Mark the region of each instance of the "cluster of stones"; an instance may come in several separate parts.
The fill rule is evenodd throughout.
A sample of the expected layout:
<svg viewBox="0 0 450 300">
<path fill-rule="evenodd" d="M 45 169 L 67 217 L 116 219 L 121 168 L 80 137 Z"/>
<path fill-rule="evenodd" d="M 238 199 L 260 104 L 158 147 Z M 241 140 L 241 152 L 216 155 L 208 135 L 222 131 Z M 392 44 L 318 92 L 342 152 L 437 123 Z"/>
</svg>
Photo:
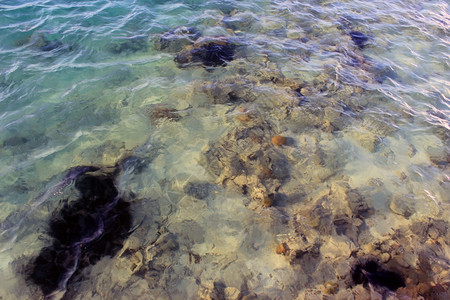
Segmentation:
<svg viewBox="0 0 450 300">
<path fill-rule="evenodd" d="M 409 259 L 404 250 L 405 241 L 399 239 L 399 233 L 404 239 L 413 228 L 403 228 L 381 240 L 373 240 L 366 220 L 374 211 L 368 201 L 374 191 L 373 186 L 358 190 L 351 188 L 341 170 L 347 161 L 329 157 L 320 145 L 322 139 L 348 130 L 359 145 L 371 152 L 378 151 L 383 138 L 398 131 L 392 120 L 365 113 L 368 109 L 382 102 L 370 103 L 363 99 L 370 97 L 377 99 L 377 92 L 365 90 L 358 85 L 352 85 L 336 71 L 336 66 L 330 66 L 309 82 L 299 81 L 285 77 L 275 64 L 268 58 L 253 62 L 243 69 L 246 60 L 235 53 L 239 47 L 233 39 L 222 37 L 203 37 L 192 27 L 172 31 L 162 36 L 159 42 L 162 48 L 180 52 L 173 61 L 181 68 L 197 66 L 210 67 L 225 67 L 233 74 L 239 74 L 212 81 L 195 81 L 190 86 L 193 95 L 203 94 L 211 104 L 232 106 L 231 113 L 237 121 L 236 126 L 217 141 L 213 141 L 204 149 L 201 162 L 216 179 L 216 183 L 248 197 L 247 207 L 262 213 L 269 209 L 272 215 L 285 217 L 292 234 L 273 248 L 276 253 L 285 256 L 299 272 L 311 271 L 308 282 L 323 278 L 322 283 L 311 289 L 304 285 L 301 297 L 307 299 L 326 294 L 329 299 L 351 297 L 384 297 L 393 292 L 411 297 L 444 295 L 448 285 L 436 282 L 446 282 L 445 261 L 432 269 L 440 278 L 432 278 L 430 260 L 437 257 L 433 251 L 444 251 L 442 246 L 430 245 L 441 239 L 444 246 L 446 222 L 437 221 L 439 229 L 433 228 L 427 245 L 422 248 L 420 256 Z M 371 39 L 360 31 L 344 28 L 354 45 L 354 49 L 337 46 L 327 50 L 344 54 L 345 60 L 338 63 L 360 70 L 360 79 L 373 85 L 395 75 L 387 69 L 379 66 L 360 51 L 370 44 Z M 414 204 L 400 195 L 393 195 L 389 206 L 393 212 L 407 218 L 415 214 Z M 251 296 L 232 290 L 218 290 L 216 284 L 199 292 L 202 299 L 214 299 L 214 295 L 235 294 L 237 299 Z M 246 16 L 236 16 L 223 19 L 224 25 L 232 30 L 244 23 L 253 22 Z M 448 162 L 448 155 L 430 150 L 432 161 L 441 166 Z M 288 134 L 278 131 L 280 122 L 302 138 L 293 140 Z M 265 87 L 276 91 L 277 98 L 266 96 Z M 415 263 L 420 258 L 430 271 L 425 272 Z M 416 153 L 412 145 L 410 157 Z M 412 234 L 414 240 L 423 235 Z M 415 246 L 408 250 L 415 254 Z M 326 101 L 320 94 L 327 94 Z M 303 152 L 309 155 L 297 155 Z"/>
<path fill-rule="evenodd" d="M 269 124 L 263 121 L 261 121 L 248 127 L 239 128 L 227 134 L 220 143 L 211 145 L 209 149 L 205 151 L 206 166 L 211 173 L 217 176 L 217 183 L 239 191 L 244 194 L 249 194 L 251 198 L 262 203 L 263 206 L 272 206 L 276 193 L 285 179 L 289 177 L 289 163 L 285 155 L 276 148 L 286 144 L 286 138 L 279 136 L 274 136 Z M 271 141 L 271 136 L 274 142 Z"/>
</svg>

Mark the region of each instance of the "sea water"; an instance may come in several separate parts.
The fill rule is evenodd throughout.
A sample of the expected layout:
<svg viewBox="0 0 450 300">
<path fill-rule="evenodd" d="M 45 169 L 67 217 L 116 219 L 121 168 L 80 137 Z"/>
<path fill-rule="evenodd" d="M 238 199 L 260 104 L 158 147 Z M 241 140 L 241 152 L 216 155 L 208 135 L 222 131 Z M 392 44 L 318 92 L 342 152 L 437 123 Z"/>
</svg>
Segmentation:
<svg viewBox="0 0 450 300">
<path fill-rule="evenodd" d="M 449 286 L 450 133 L 449 52 L 450 13 L 447 1 L 209 1 L 28 1 L 10 0 L 0 2 L 0 267 L 0 299 L 64 298 L 69 299 L 281 299 L 342 299 L 388 297 L 395 299 L 447 299 Z M 80 197 L 72 179 L 65 177 L 69 169 L 80 166 L 121 169 L 114 181 L 120 195 L 129 200 L 134 226 L 118 251 L 76 271 L 62 288 L 49 296 L 29 278 L 36 256 L 52 243 L 48 223 L 64 204 Z M 375 282 L 374 275 L 365 269 L 366 282 L 359 282 L 351 276 L 364 260 L 376 261 L 382 270 L 396 272 L 405 284 L 392 290 Z M 218 64 L 194 61 L 183 66 L 177 63 L 182 55 L 192 58 L 210 42 L 217 47 L 232 45 L 232 56 Z M 281 144 L 271 142 L 274 135 L 286 138 Z M 188 38 L 178 39 L 187 32 Z"/>
</svg>

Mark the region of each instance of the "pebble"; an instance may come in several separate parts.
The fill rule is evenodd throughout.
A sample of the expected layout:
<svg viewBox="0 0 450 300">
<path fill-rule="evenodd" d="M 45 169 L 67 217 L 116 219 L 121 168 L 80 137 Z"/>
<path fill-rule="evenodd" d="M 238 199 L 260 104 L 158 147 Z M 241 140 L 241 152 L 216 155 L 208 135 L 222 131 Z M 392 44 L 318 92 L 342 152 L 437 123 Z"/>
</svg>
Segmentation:
<svg viewBox="0 0 450 300">
<path fill-rule="evenodd" d="M 251 120 L 251 118 L 249 114 L 247 113 L 241 113 L 236 116 L 236 118 L 237 120 L 245 123 L 246 122 L 252 121 Z"/>
<path fill-rule="evenodd" d="M 272 143 L 276 146 L 278 146 L 285 145 L 287 141 L 286 137 L 277 135 L 277 136 L 272 137 Z"/>
<path fill-rule="evenodd" d="M 383 263 L 387 263 L 390 259 L 391 258 L 389 253 L 384 253 L 381 255 L 381 259 Z"/>
<path fill-rule="evenodd" d="M 265 207 L 269 207 L 273 206 L 274 202 L 275 201 L 271 198 L 273 197 L 265 196 L 262 201 L 263 206 Z"/>
<path fill-rule="evenodd" d="M 278 244 L 276 248 L 276 252 L 277 254 L 286 255 L 287 251 L 288 251 L 287 246 L 285 243 L 280 243 L 282 244 Z"/>
</svg>

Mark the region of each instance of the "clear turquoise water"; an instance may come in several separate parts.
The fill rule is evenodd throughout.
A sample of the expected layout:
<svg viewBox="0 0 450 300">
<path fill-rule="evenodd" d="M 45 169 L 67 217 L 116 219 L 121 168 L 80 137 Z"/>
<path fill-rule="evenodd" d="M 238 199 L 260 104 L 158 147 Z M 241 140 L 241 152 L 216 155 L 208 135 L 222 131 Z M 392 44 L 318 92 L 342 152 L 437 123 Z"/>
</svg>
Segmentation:
<svg viewBox="0 0 450 300">
<path fill-rule="evenodd" d="M 217 282 L 244 295 L 254 293 L 260 297 L 294 299 L 328 281 L 337 282 L 343 294 L 344 284 L 332 276 L 310 276 L 304 265 L 300 266 L 275 253 L 275 245 L 296 238 L 295 221 L 322 190 L 338 182 L 345 182 L 359 191 L 375 211 L 364 222 L 375 240 L 391 234 L 390 228 L 398 229 L 419 222 L 449 219 L 450 187 L 450 84 L 450 10 L 446 1 L 210 1 L 12 1 L 0 1 L 0 180 L 1 266 L 5 271 L 0 286 L 0 299 L 30 299 L 34 289 L 21 290 L 25 280 L 16 269 L 45 245 L 46 221 L 64 194 L 76 193 L 72 190 L 56 191 L 51 190 L 69 168 L 80 165 L 114 165 L 124 154 L 131 153 L 149 158 L 149 163 L 139 175 L 124 174 L 118 184 L 121 190 L 134 192 L 144 208 L 136 210 L 135 223 L 145 218 L 143 231 L 165 230 L 179 237 L 179 249 L 156 264 L 163 265 L 155 279 L 129 273 L 127 262 L 113 260 L 93 267 L 93 274 L 123 274 L 101 284 L 87 279 L 77 289 L 76 297 L 112 299 L 111 290 L 126 299 L 160 298 L 195 299 L 210 293 Z M 281 149 L 291 164 L 291 179 L 281 190 L 290 199 L 266 210 L 250 201 L 248 195 L 239 194 L 219 184 L 214 198 L 204 201 L 192 201 L 182 190 L 187 181 L 198 180 L 215 183 L 217 178 L 208 173 L 202 158 L 207 145 L 218 143 L 231 131 L 243 125 L 234 119 L 240 104 L 255 112 L 270 123 L 274 133 L 292 137 L 295 146 Z M 179 26 L 194 26 L 205 36 L 228 36 L 241 45 L 235 59 L 226 66 L 210 70 L 200 67 L 179 69 L 174 62 L 175 53 L 158 50 L 154 44 L 162 35 Z M 243 84 L 258 98 L 254 102 L 217 104 L 200 91 L 205 85 L 222 85 L 227 78 L 239 84 L 242 77 L 259 84 Z M 306 102 L 286 115 L 285 86 L 261 80 L 273 74 L 299 84 L 306 83 L 311 92 L 303 91 Z M 317 121 L 307 121 L 303 111 L 314 112 L 321 118 L 327 106 L 338 112 L 343 125 L 330 133 Z M 306 179 L 314 169 L 308 160 L 319 147 L 325 157 L 322 167 L 339 170 L 337 175 L 321 178 L 318 183 Z M 149 110 L 157 104 L 167 105 L 179 112 L 180 120 L 150 121 Z M 390 203 L 396 196 L 414 199 L 415 207 L 412 218 L 399 215 Z M 348 34 L 350 30 L 361 31 L 369 37 L 368 45 L 361 50 L 355 46 Z M 154 233 L 141 234 L 136 237 L 145 253 L 155 242 Z M 448 234 L 439 239 L 442 248 L 437 257 L 449 264 Z M 450 278 L 437 267 L 432 276 L 435 283 L 448 283 Z M 204 257 L 199 265 L 187 263 L 191 251 Z M 345 255 L 321 252 L 321 259 L 337 261 Z M 291 197 L 294 182 L 301 186 L 302 196 Z M 364 248 L 364 242 L 352 242 L 351 248 Z M 156 261 L 144 255 L 143 264 Z M 328 89 L 318 89 L 325 82 Z"/>
</svg>

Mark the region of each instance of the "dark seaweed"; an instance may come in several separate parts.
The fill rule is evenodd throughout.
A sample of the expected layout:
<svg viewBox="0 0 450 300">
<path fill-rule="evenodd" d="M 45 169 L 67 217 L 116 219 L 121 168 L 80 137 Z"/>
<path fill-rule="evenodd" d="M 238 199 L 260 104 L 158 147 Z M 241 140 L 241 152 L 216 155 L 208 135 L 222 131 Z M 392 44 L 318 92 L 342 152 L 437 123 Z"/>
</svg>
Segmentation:
<svg viewBox="0 0 450 300">
<path fill-rule="evenodd" d="M 132 225 L 132 221 L 129 204 L 119 197 L 119 193 L 115 186 L 114 175 L 82 173 L 99 169 L 96 167 L 85 166 L 72 169 L 66 177 L 70 178 L 76 176 L 75 187 L 80 191 L 80 198 L 65 204 L 60 210 L 54 212 L 50 220 L 48 233 L 53 239 L 53 243 L 48 247 L 43 248 L 38 256 L 32 263 L 29 279 L 41 288 L 42 292 L 47 296 L 58 290 L 64 291 L 68 283 L 85 267 L 96 262 L 105 256 L 111 256 L 121 249 L 124 241 L 128 235 Z"/>
<path fill-rule="evenodd" d="M 355 44 L 357 46 L 361 49 L 365 47 L 369 39 L 367 36 L 362 33 L 358 31 L 351 31 L 349 34 L 352 40 Z"/>
<path fill-rule="evenodd" d="M 180 68 L 186 67 L 192 64 L 194 65 L 199 64 L 207 67 L 211 67 L 224 66 L 230 61 L 234 60 L 235 50 L 235 45 L 228 43 L 220 43 L 212 42 L 205 44 L 182 53 L 176 56 L 174 60 Z"/>
<path fill-rule="evenodd" d="M 355 284 L 363 284 L 366 288 L 370 284 L 379 287 L 384 287 L 392 291 L 394 291 L 401 287 L 405 287 L 405 282 L 401 275 L 395 272 L 384 269 L 377 261 L 373 260 L 369 260 L 365 261 L 361 261 L 356 264 L 352 267 L 351 273 L 352 279 Z"/>
</svg>

